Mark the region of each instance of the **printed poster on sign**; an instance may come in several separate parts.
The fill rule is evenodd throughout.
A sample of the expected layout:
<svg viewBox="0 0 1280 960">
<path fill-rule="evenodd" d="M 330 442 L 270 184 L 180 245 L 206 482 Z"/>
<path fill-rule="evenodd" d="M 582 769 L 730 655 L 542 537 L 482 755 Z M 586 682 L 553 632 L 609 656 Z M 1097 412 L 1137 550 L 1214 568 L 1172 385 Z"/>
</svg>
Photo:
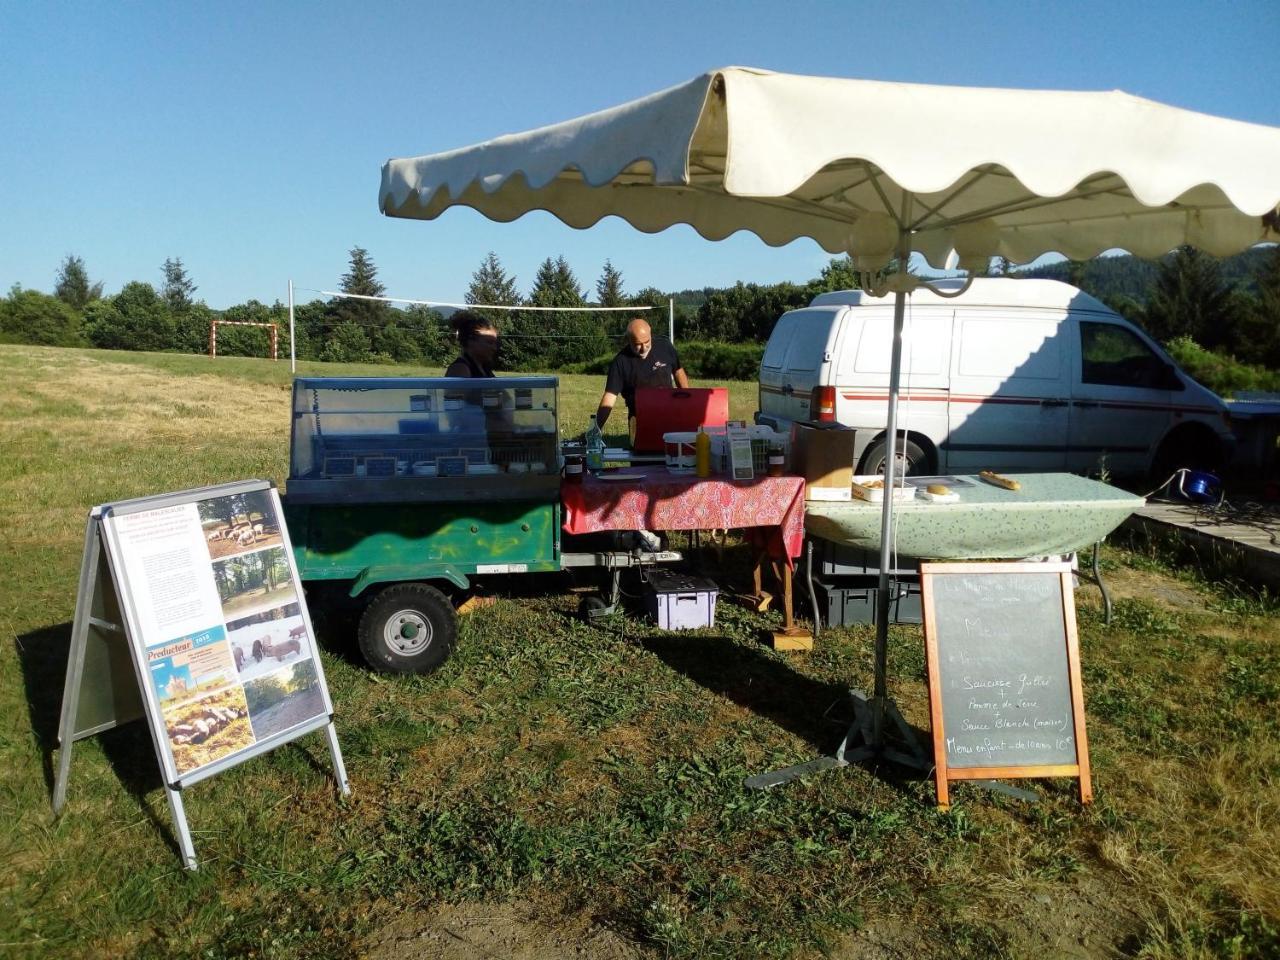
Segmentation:
<svg viewBox="0 0 1280 960">
<path fill-rule="evenodd" d="M 151 682 L 176 774 L 179 778 L 331 712 L 313 642 L 299 599 L 300 591 L 283 532 L 274 490 L 258 490 L 111 517 L 108 524 L 129 590 Z"/>
</svg>

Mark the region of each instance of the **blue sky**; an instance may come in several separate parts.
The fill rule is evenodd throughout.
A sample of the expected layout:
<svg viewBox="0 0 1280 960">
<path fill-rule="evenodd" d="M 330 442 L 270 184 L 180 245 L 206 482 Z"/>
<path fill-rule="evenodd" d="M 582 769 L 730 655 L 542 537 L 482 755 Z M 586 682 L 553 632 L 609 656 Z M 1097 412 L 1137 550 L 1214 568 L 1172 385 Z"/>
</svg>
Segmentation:
<svg viewBox="0 0 1280 960">
<path fill-rule="evenodd" d="M 910 6 L 877 2 L 559 3 L 77 4 L 0 0 L 0 293 L 14 284 L 50 291 L 63 256 L 77 253 L 110 294 L 132 279 L 158 283 L 164 259 L 180 256 L 210 306 L 285 298 L 290 277 L 299 288 L 334 289 L 353 245 L 367 247 L 392 295 L 439 300 L 460 299 L 477 264 L 492 249 L 526 291 L 540 260 L 564 254 L 588 290 L 610 257 L 631 292 L 650 284 L 664 289 L 809 279 L 829 258 L 808 240 L 774 250 L 746 233 L 712 244 L 682 226 L 648 237 L 613 219 L 577 232 L 540 213 L 503 225 L 457 209 L 430 223 L 385 219 L 377 211 L 380 166 L 387 157 L 430 153 L 591 112 L 686 80 L 713 67 L 738 64 L 790 72 L 931 83 L 1063 89 L 1119 89 L 1182 107 L 1280 127 L 1279 2 L 942 3 Z"/>
</svg>

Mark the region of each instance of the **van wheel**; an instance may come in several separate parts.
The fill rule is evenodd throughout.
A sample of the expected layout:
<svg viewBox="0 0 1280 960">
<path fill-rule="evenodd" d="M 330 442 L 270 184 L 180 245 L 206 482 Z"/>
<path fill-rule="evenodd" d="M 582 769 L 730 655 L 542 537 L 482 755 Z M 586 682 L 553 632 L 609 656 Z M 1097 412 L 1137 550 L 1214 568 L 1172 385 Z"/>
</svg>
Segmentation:
<svg viewBox="0 0 1280 960">
<path fill-rule="evenodd" d="M 930 454 L 908 438 L 905 442 L 905 464 L 902 453 L 904 449 L 902 444 L 897 444 L 898 456 L 896 465 L 899 476 L 912 475 L 931 475 L 937 471 Z M 880 475 L 884 474 L 887 448 L 886 441 L 883 437 L 868 449 L 861 460 L 858 469 L 860 475 Z"/>
<path fill-rule="evenodd" d="M 1152 461 L 1150 477 L 1155 482 L 1164 482 L 1179 468 L 1216 472 L 1222 468 L 1224 459 L 1223 446 L 1219 438 L 1206 428 L 1188 426 L 1170 433 L 1160 444 Z"/>
<path fill-rule="evenodd" d="M 457 615 L 448 599 L 438 590 L 424 583 L 406 582 L 387 587 L 376 596 L 362 615 L 357 632 L 360 649 L 365 659 L 374 670 L 390 673 L 429 673 L 442 665 L 452 651 L 457 636 Z"/>
</svg>

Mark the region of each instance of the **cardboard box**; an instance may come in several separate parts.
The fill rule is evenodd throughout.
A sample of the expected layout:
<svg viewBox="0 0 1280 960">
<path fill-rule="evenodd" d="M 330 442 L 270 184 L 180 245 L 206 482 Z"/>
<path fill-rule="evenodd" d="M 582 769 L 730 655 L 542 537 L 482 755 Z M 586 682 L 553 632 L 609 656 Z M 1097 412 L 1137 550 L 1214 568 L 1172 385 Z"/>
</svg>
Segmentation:
<svg viewBox="0 0 1280 960">
<path fill-rule="evenodd" d="M 806 500 L 847 501 L 852 499 L 851 490 L 856 429 L 833 423 L 795 422 L 792 428 L 792 470 L 806 479 Z"/>
</svg>

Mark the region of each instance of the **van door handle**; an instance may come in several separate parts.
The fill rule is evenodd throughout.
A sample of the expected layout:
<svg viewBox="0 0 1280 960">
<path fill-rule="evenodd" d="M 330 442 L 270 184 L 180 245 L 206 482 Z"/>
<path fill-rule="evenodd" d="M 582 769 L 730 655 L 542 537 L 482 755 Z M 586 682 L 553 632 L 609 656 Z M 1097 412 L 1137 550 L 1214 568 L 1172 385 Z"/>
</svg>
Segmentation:
<svg viewBox="0 0 1280 960">
<path fill-rule="evenodd" d="M 1067 401 L 1061 399 L 1045 398 L 1040 401 L 1041 408 L 1055 408 L 1067 406 Z"/>
<path fill-rule="evenodd" d="M 1073 406 L 1081 408 L 1096 408 L 1100 405 L 1098 401 L 1083 400 L 1077 400 L 1072 403 Z"/>
<path fill-rule="evenodd" d="M 794 392 L 794 387 L 789 384 L 784 384 L 781 389 L 781 391 L 784 395 L 791 396 Z"/>
</svg>

